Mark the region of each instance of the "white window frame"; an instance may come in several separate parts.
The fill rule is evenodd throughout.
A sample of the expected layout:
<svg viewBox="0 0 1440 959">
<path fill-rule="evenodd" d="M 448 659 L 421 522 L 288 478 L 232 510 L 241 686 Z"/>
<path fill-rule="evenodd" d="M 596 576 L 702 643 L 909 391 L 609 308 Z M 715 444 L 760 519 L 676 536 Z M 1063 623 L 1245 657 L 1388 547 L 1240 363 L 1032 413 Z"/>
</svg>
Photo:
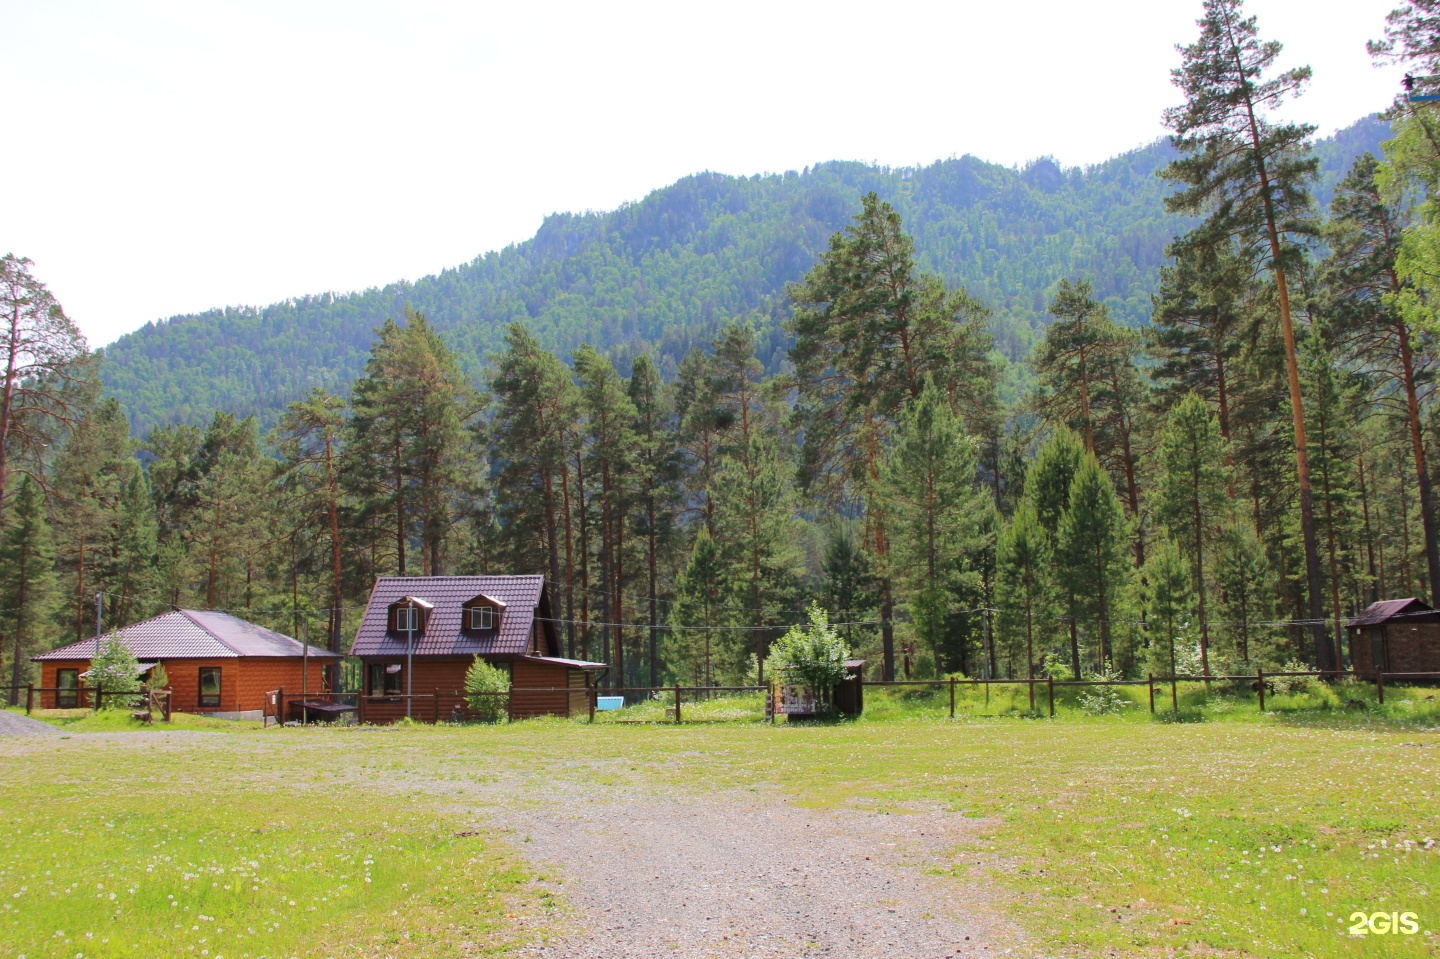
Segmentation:
<svg viewBox="0 0 1440 959">
<path fill-rule="evenodd" d="M 470 608 L 470 629 L 475 630 L 488 630 L 494 628 L 494 610 L 488 606 L 476 606 Z"/>
<path fill-rule="evenodd" d="M 395 624 L 397 633 L 418 632 L 420 627 L 419 609 L 414 606 L 398 606 L 396 610 Z"/>
</svg>

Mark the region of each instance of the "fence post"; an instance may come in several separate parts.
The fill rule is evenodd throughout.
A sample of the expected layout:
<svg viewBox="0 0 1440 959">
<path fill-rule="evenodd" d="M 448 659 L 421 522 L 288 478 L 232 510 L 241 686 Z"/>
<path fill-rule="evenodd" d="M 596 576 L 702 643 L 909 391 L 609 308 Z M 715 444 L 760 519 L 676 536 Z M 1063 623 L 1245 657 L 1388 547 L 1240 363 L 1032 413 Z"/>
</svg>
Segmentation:
<svg viewBox="0 0 1440 959">
<path fill-rule="evenodd" d="M 952 675 L 949 682 L 949 717 L 953 720 L 955 716 L 955 698 L 956 680 Z"/>
<path fill-rule="evenodd" d="M 33 682 L 27 684 L 26 709 L 26 714 L 27 716 L 31 714 L 33 706 L 33 693 L 34 691 Z"/>
<path fill-rule="evenodd" d="M 1150 712 L 1154 715 L 1156 711 L 1155 704 L 1154 677 L 1152 672 L 1147 675 L 1147 684 L 1148 688 Z"/>
<path fill-rule="evenodd" d="M 1257 688 L 1259 711 L 1263 713 L 1265 710 L 1265 689 L 1262 669 L 1257 668 Z"/>
<path fill-rule="evenodd" d="M 1052 675 L 1047 678 L 1047 683 L 1049 698 L 1049 714 L 1052 719 L 1055 715 L 1054 690 L 1054 680 Z"/>
<path fill-rule="evenodd" d="M 675 721 L 678 725 L 681 721 L 681 689 L 678 684 L 674 687 L 675 705 Z"/>
<path fill-rule="evenodd" d="M 1032 665 L 1031 673 L 1028 678 L 1027 683 L 1029 698 L 1029 710 L 1032 715 L 1035 711 L 1035 695 L 1034 684 L 1033 667 Z"/>
<path fill-rule="evenodd" d="M 1384 699 L 1383 672 L 1377 668 L 1376 673 L 1376 679 L 1377 705 L 1384 705 Z"/>
<path fill-rule="evenodd" d="M 433 724 L 438 725 L 440 713 L 439 702 L 439 691 L 436 687 L 433 694 L 434 695 L 433 710 Z"/>
<path fill-rule="evenodd" d="M 277 722 L 283 728 L 285 724 L 285 693 L 282 685 L 277 691 Z"/>
<path fill-rule="evenodd" d="M 171 723 L 171 718 L 173 690 L 166 688 L 163 701 L 163 719 L 166 724 Z"/>
<path fill-rule="evenodd" d="M 598 694 L 598 686 L 593 676 L 588 684 L 589 686 L 589 722 L 593 724 L 595 718 L 596 698 Z"/>
<path fill-rule="evenodd" d="M 103 684 L 97 681 L 94 691 L 94 711 L 97 712 L 101 709 L 101 705 L 103 692 Z"/>
<path fill-rule="evenodd" d="M 1177 681 L 1173 674 L 1170 679 L 1172 694 L 1172 710 L 1178 717 L 1178 700 Z"/>
</svg>

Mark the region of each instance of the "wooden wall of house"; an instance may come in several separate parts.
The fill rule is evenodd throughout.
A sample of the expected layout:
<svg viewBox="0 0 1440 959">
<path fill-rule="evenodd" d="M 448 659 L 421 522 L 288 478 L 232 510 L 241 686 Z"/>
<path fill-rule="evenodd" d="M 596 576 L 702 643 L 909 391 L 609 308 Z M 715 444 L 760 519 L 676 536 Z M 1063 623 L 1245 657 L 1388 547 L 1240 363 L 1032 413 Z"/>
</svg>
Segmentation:
<svg viewBox="0 0 1440 959">
<path fill-rule="evenodd" d="M 573 694 L 570 690 L 568 674 L 573 671 L 561 665 L 522 660 L 516 660 L 512 667 L 512 695 L 511 714 L 513 719 L 520 719 L 546 715 L 568 716 L 570 712 Z"/>
<path fill-rule="evenodd" d="M 1371 651 L 1371 637 L 1383 632 L 1386 642 L 1387 661 L 1385 665 L 1385 673 L 1440 672 L 1440 622 L 1418 622 L 1411 625 L 1398 620 L 1379 627 L 1352 630 L 1351 657 L 1353 672 L 1357 675 L 1374 677 L 1375 667 Z"/>
<path fill-rule="evenodd" d="M 186 712 L 237 712 L 262 710 L 264 692 L 284 687 L 288 696 L 299 697 L 305 672 L 303 659 L 283 657 L 240 657 L 223 659 L 178 659 L 162 660 L 172 693 L 172 710 Z M 220 705 L 201 708 L 199 704 L 199 674 L 202 667 L 220 667 L 221 688 Z M 40 688 L 48 690 L 56 688 L 56 670 L 73 667 L 83 673 L 90 668 L 90 660 L 42 662 Z M 324 667 L 328 661 L 316 658 L 310 660 L 308 690 L 318 691 L 322 688 Z M 55 708 L 55 692 L 36 693 L 36 708 Z M 89 695 L 81 693 L 82 705 L 94 705 Z"/>
<path fill-rule="evenodd" d="M 586 671 L 575 669 L 568 669 L 569 705 L 569 715 L 574 716 L 589 716 L 590 694 Z"/>
<path fill-rule="evenodd" d="M 439 692 L 439 719 L 446 720 L 456 705 L 465 706 L 464 686 L 466 673 L 474 657 L 437 658 L 417 657 L 412 660 L 413 676 L 411 691 L 417 698 L 412 701 L 410 716 L 416 721 L 433 722 L 436 711 L 435 692 Z M 383 724 L 398 721 L 406 716 L 406 700 L 400 697 L 364 696 L 361 708 L 361 720 L 368 723 Z M 371 663 L 404 664 L 404 657 L 382 659 L 366 659 L 365 678 L 368 682 L 368 668 Z"/>
</svg>

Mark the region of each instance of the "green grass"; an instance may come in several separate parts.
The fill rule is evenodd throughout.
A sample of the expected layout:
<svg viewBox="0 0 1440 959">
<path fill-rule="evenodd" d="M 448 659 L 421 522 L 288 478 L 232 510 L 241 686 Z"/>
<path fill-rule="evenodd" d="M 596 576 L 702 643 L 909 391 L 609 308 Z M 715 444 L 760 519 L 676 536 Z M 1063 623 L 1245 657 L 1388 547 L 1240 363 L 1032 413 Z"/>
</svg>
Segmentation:
<svg viewBox="0 0 1440 959">
<path fill-rule="evenodd" d="M 173 712 L 170 724 L 162 722 L 157 712 L 153 723 L 147 724 L 132 718 L 129 710 L 105 709 L 97 712 L 90 709 L 47 709 L 33 711 L 30 717 L 71 732 L 120 732 L 139 731 L 162 732 L 168 730 L 198 730 L 230 733 L 261 728 L 261 723 L 257 721 L 219 719 L 204 715 Z M 8 711 L 24 715 L 24 708 L 7 707 Z"/>
<path fill-rule="evenodd" d="M 765 701 L 763 693 L 715 693 L 706 698 L 702 694 L 686 690 L 681 695 L 681 722 L 765 722 Z M 637 722 L 652 723 L 674 723 L 674 693 L 666 692 L 653 698 L 615 710 L 596 711 L 595 717 L 597 724 Z"/>
<path fill-rule="evenodd" d="M 0 800 L 0 956 L 98 956 L 467 955 L 505 952 L 516 939 L 543 929 L 552 904 L 505 845 L 486 835 L 463 836 L 482 801 L 468 789 L 503 765 L 576 780 L 600 793 L 611 784 L 698 792 L 727 787 L 783 794 L 804 805 L 898 814 L 936 806 L 976 819 L 976 837 L 954 849 L 943 874 L 977 885 L 1026 929 L 1038 951 L 1070 955 L 1434 956 L 1436 939 L 1424 935 L 1351 938 L 1345 931 L 1352 911 L 1416 911 L 1423 929 L 1440 932 L 1440 842 L 1440 762 L 1440 734 L 1430 690 L 1387 690 L 1385 707 L 1348 711 L 1333 689 L 1273 697 L 1261 715 L 1250 693 L 1181 686 L 1181 723 L 1150 715 L 1144 687 L 1125 690 L 1136 705 L 1096 719 L 1083 714 L 1073 690 L 1062 693 L 1058 718 L 1028 717 L 1024 690 L 992 689 L 988 716 L 982 691 L 957 692 L 957 719 L 948 720 L 948 689 L 931 695 L 867 688 L 865 719 L 825 724 L 596 724 L 551 720 L 487 726 L 241 731 L 234 736 L 91 737 L 3 743 L 7 787 Z"/>
</svg>

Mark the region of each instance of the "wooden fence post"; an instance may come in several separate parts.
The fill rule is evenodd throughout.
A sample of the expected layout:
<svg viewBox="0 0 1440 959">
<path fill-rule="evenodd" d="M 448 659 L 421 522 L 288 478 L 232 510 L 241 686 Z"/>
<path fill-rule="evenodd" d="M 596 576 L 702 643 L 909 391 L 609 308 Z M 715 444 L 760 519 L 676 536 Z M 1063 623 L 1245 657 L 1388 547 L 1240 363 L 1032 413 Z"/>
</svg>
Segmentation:
<svg viewBox="0 0 1440 959">
<path fill-rule="evenodd" d="M 1147 675 L 1147 684 L 1148 688 L 1150 712 L 1154 715 L 1156 711 L 1155 704 L 1154 677 L 1152 672 Z"/>
<path fill-rule="evenodd" d="M 1262 669 L 1257 668 L 1257 688 L 1259 711 L 1263 713 L 1265 710 L 1265 690 L 1263 673 Z"/>
<path fill-rule="evenodd" d="M 31 714 L 33 706 L 33 695 L 34 691 L 33 682 L 27 684 L 26 709 L 26 714 L 27 716 Z"/>
<path fill-rule="evenodd" d="M 438 688 L 434 688 L 433 715 L 433 724 L 438 725 L 440 713 L 439 698 L 439 692 Z"/>
<path fill-rule="evenodd" d="M 596 699 L 598 692 L 598 686 L 593 677 L 587 682 L 589 694 L 588 698 L 589 702 L 589 722 L 593 724 L 595 719 Z"/>
<path fill-rule="evenodd" d="M 97 681 L 94 691 L 94 711 L 97 712 L 101 709 L 101 705 L 103 692 L 103 684 Z"/>
<path fill-rule="evenodd" d="M 1029 698 L 1029 710 L 1032 715 L 1035 711 L 1035 697 L 1033 669 L 1033 664 L 1027 683 Z"/>
<path fill-rule="evenodd" d="M 285 693 L 282 685 L 277 691 L 277 722 L 283 728 L 285 724 Z"/>
<path fill-rule="evenodd" d="M 1052 719 L 1055 715 L 1054 690 L 1054 681 L 1053 676 L 1048 676 L 1047 682 L 1049 697 L 1049 714 Z"/>
<path fill-rule="evenodd" d="M 1172 710 L 1178 717 L 1178 700 L 1177 681 L 1173 674 L 1170 679 L 1172 694 Z"/>
<path fill-rule="evenodd" d="M 956 680 L 952 675 L 949 682 L 949 717 L 953 720 L 955 716 L 955 702 Z"/>
<path fill-rule="evenodd" d="M 681 689 L 678 684 L 674 687 L 675 705 L 675 721 L 678 725 L 681 721 Z"/>
<path fill-rule="evenodd" d="M 1383 674 L 1377 667 L 1376 674 L 1376 679 L 1377 705 L 1384 705 L 1384 699 Z"/>
</svg>

